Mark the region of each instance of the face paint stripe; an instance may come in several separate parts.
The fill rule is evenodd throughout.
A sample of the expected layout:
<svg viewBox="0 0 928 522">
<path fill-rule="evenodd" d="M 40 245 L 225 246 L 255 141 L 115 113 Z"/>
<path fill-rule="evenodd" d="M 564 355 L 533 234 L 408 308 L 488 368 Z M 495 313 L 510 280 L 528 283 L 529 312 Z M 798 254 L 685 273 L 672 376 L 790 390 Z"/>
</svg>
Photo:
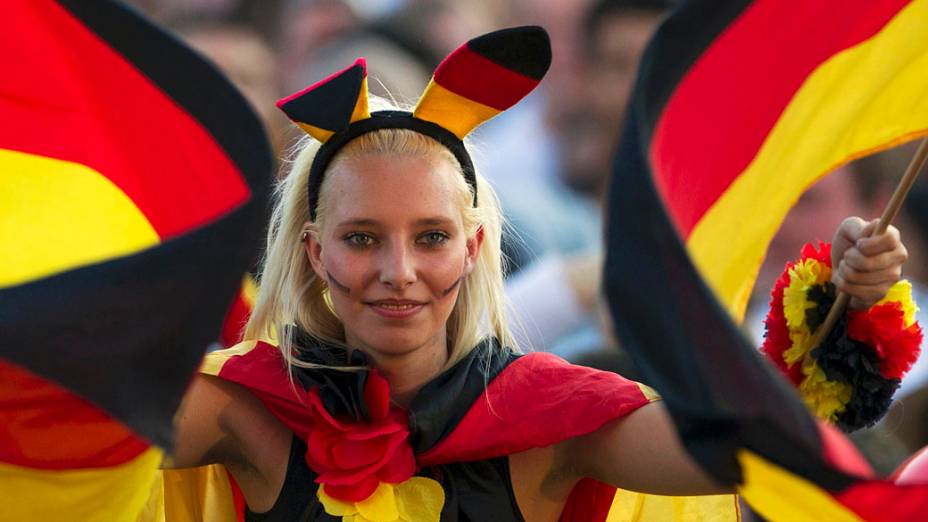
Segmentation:
<svg viewBox="0 0 928 522">
<path fill-rule="evenodd" d="M 441 297 L 445 297 L 451 293 L 456 288 L 457 288 L 463 279 L 463 276 L 461 276 L 448 288 L 443 291 L 442 292 Z"/>
<path fill-rule="evenodd" d="M 331 286 L 336 288 L 346 294 L 350 294 L 351 291 L 350 288 L 338 281 L 330 272 L 326 271 L 327 280 Z"/>
</svg>

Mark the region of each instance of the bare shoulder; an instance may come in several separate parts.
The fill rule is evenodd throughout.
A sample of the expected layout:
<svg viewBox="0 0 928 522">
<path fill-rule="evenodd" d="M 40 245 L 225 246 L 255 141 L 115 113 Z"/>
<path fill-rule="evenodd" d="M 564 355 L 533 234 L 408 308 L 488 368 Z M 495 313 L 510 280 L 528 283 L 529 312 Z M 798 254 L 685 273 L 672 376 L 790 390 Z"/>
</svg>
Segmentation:
<svg viewBox="0 0 928 522">
<path fill-rule="evenodd" d="M 172 463 L 174 467 L 185 467 L 217 463 L 228 464 L 238 461 L 254 461 L 252 455 L 280 441 L 289 448 L 289 431 L 267 409 L 262 402 L 243 386 L 208 375 L 196 375 L 187 391 L 176 419 L 177 431 L 177 441 Z"/>
<path fill-rule="evenodd" d="M 177 429 L 175 450 L 168 464 L 172 467 L 187 467 L 211 464 L 223 464 L 233 473 L 253 509 L 259 508 L 269 500 L 272 506 L 286 473 L 292 434 L 264 405 L 261 401 L 243 386 L 211 376 L 197 375 L 192 381 L 176 419 Z"/>
</svg>

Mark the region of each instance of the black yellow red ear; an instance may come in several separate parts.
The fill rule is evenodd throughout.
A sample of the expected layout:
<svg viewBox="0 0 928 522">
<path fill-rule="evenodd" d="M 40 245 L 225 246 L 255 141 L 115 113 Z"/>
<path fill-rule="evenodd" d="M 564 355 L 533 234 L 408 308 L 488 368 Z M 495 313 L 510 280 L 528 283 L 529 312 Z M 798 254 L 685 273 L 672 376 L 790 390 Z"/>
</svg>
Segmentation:
<svg viewBox="0 0 928 522">
<path fill-rule="evenodd" d="M 551 61 L 551 50 L 548 35 L 540 26 L 526 26 L 496 31 L 473 39 L 452 52 L 438 67 L 414 111 L 414 117 L 435 123 L 449 130 L 461 140 L 476 127 L 515 104 L 535 88 L 549 68 Z"/>
<path fill-rule="evenodd" d="M 319 141 L 324 143 L 336 132 L 347 129 L 350 123 L 370 117 L 368 94 L 366 60 L 359 57 L 351 66 L 331 76 L 277 102 L 277 106 L 302 129 Z"/>
</svg>

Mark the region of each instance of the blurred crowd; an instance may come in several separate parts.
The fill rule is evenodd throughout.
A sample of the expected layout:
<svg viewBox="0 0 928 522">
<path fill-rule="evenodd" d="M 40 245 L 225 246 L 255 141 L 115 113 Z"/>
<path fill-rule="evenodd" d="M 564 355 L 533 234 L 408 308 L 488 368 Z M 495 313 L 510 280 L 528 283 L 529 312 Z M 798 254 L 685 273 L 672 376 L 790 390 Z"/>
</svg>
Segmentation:
<svg viewBox="0 0 928 522">
<path fill-rule="evenodd" d="M 533 24 L 544 26 L 551 36 L 554 60 L 542 86 L 516 107 L 474 132 L 477 167 L 498 190 L 509 225 L 504 247 L 510 263 L 508 289 L 514 325 L 524 350 L 550 350 L 572 361 L 613 370 L 635 379 L 637 373 L 610 333 L 599 294 L 603 197 L 640 55 L 650 35 L 672 4 L 671 0 L 309 0 L 131 0 L 139 9 L 169 28 L 217 64 L 238 85 L 263 119 L 279 158 L 299 135 L 274 106 L 274 102 L 347 66 L 358 56 L 367 57 L 371 92 L 413 105 L 442 57 L 469 38 L 506 26 Z M 805 241 L 828 240 L 844 216 L 878 217 L 915 149 L 903 147 L 842 167 L 805 192 L 773 241 L 761 270 L 744 328 L 760 345 L 770 288 L 786 262 L 797 257 Z M 922 357 L 905 382 L 891 414 L 876 429 L 858 435 L 878 469 L 891 470 L 910 452 L 928 443 L 928 357 Z M 928 305 L 928 183 L 918 183 L 896 223 L 910 252 L 905 275 L 915 285 L 917 302 Z M 927 316 L 919 314 L 922 326 L 928 324 Z"/>
</svg>

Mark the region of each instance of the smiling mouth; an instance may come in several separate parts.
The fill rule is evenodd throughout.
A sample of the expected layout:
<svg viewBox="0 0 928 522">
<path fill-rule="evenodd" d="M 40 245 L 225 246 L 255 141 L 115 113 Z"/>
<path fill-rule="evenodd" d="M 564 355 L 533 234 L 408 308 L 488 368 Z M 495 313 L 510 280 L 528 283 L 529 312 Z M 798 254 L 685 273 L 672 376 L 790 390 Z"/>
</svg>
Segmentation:
<svg viewBox="0 0 928 522">
<path fill-rule="evenodd" d="M 366 303 L 374 312 L 383 317 L 391 319 L 402 319 L 410 317 L 419 312 L 426 304 L 422 302 L 408 301 L 375 301 Z"/>
<path fill-rule="evenodd" d="M 415 307 L 421 306 L 421 304 L 415 304 L 411 303 L 403 304 L 377 303 L 374 303 L 373 306 L 381 307 L 388 310 L 407 310 L 411 309 Z"/>
</svg>

